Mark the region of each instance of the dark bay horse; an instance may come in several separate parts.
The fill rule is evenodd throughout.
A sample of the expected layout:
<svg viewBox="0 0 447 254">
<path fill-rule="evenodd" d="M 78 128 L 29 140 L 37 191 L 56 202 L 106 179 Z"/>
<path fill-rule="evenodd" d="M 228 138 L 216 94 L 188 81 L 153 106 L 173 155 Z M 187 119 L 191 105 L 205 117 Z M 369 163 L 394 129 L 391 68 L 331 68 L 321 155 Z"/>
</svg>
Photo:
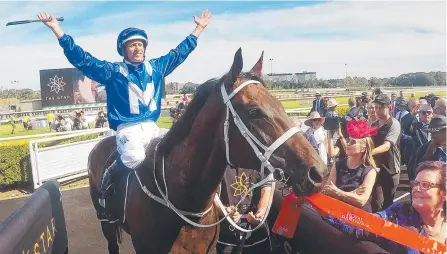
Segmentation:
<svg viewBox="0 0 447 254">
<path fill-rule="evenodd" d="M 282 169 L 289 177 L 288 183 L 297 195 L 309 195 L 319 191 L 327 178 L 328 174 L 327 168 L 318 155 L 301 133 L 290 133 L 294 126 L 284 110 L 283 105 L 268 92 L 261 77 L 263 55 L 249 72 L 242 72 L 243 62 L 240 48 L 234 56 L 234 60 L 229 72 L 221 78 L 209 80 L 199 87 L 184 114 L 172 127 L 164 137 L 151 143 L 147 148 L 145 161 L 128 177 L 127 202 L 122 201 L 125 211 L 126 222 L 113 223 L 101 222 L 103 233 L 107 240 L 110 253 L 118 253 L 121 228 L 130 235 L 137 254 L 148 253 L 214 253 L 219 231 L 219 225 L 204 228 L 191 226 L 170 208 L 149 197 L 147 191 L 162 197 L 157 184 L 161 186 L 161 190 L 176 209 L 193 213 L 205 213 L 200 217 L 187 217 L 192 221 L 201 224 L 211 224 L 219 221 L 219 211 L 212 201 L 222 179 L 228 161 L 239 167 L 257 169 L 264 165 Z M 100 183 L 106 162 L 116 149 L 115 137 L 109 137 L 98 143 L 91 152 L 88 163 L 91 198 L 98 214 L 104 213 L 103 209 L 98 203 Z M 253 152 L 263 145 L 276 147 L 267 158 L 267 165 L 262 154 Z M 227 100 L 233 110 L 229 113 L 229 105 L 224 103 L 224 97 L 230 94 L 232 98 Z M 239 119 L 246 127 L 245 131 L 240 131 Z M 249 143 L 256 138 L 259 143 Z M 143 189 L 141 184 L 148 188 Z M 248 137 L 247 131 L 252 137 Z"/>
</svg>

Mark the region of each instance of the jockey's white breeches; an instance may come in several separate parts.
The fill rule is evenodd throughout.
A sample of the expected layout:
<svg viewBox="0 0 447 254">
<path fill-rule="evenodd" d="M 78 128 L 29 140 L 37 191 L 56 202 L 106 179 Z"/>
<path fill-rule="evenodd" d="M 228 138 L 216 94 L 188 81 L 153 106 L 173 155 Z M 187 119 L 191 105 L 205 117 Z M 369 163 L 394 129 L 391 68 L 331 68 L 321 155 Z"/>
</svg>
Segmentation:
<svg viewBox="0 0 447 254">
<path fill-rule="evenodd" d="M 128 168 L 134 169 L 145 160 L 145 149 L 150 142 L 155 138 L 163 135 L 167 133 L 168 129 L 162 129 L 157 126 L 155 122 L 151 121 L 147 121 L 141 123 L 129 125 L 119 125 L 117 129 L 116 141 L 117 145 L 117 150 L 120 155 L 121 162 Z"/>
</svg>

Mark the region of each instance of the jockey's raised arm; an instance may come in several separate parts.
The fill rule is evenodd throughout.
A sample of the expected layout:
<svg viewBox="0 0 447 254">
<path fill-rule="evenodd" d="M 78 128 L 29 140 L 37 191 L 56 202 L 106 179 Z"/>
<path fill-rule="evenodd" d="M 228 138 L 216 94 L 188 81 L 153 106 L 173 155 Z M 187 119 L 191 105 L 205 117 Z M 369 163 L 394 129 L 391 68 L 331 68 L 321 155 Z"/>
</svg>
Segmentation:
<svg viewBox="0 0 447 254">
<path fill-rule="evenodd" d="M 206 10 L 201 14 L 200 20 L 194 15 L 194 22 L 196 23 L 196 27 L 189 36 L 180 43 L 176 48 L 171 50 L 168 54 L 158 58 L 150 60 L 150 62 L 154 68 L 158 68 L 159 72 L 162 73 L 163 77 L 167 76 L 180 65 L 195 48 L 197 45 L 197 40 L 200 35 L 209 23 L 211 18 L 211 14 Z"/>
<path fill-rule="evenodd" d="M 161 74 L 163 78 L 167 76 L 173 72 L 180 64 L 184 62 L 189 54 L 196 48 L 197 44 L 197 37 L 191 34 L 178 45 L 175 49 L 171 49 L 168 54 L 155 59 L 151 59 L 149 62 L 153 67 L 155 69 Z"/>
<path fill-rule="evenodd" d="M 110 62 L 100 60 L 96 58 L 76 44 L 71 36 L 64 34 L 59 40 L 59 45 L 63 48 L 65 56 L 70 63 L 88 77 L 93 80 L 106 85 L 119 73 L 119 67 Z"/>
<path fill-rule="evenodd" d="M 45 25 L 49 27 L 53 32 L 59 40 L 59 44 L 63 49 L 65 55 L 67 59 L 72 65 L 78 69 L 85 75 L 91 79 L 103 84 L 109 83 L 115 76 L 119 71 L 119 67 L 114 65 L 109 62 L 100 60 L 96 58 L 75 43 L 73 38 L 65 33 L 59 25 L 59 23 L 54 15 L 45 13 L 41 13 L 37 15 L 39 19 L 43 21 Z"/>
</svg>

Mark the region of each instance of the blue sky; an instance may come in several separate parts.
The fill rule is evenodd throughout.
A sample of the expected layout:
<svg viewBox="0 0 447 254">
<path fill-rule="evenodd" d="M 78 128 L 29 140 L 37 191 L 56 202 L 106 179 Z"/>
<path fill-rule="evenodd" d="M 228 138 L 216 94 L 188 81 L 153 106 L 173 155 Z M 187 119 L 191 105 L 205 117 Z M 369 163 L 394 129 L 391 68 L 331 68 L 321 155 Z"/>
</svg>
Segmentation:
<svg viewBox="0 0 447 254">
<path fill-rule="evenodd" d="M 38 11 L 54 12 L 56 16 L 64 16 L 65 20 L 61 25 L 65 32 L 75 38 L 75 42 L 101 60 L 121 61 L 115 49 L 116 37 L 121 30 L 130 26 L 145 29 L 149 35 L 148 58 L 164 55 L 190 33 L 194 27 L 192 16 L 197 15 L 205 8 L 214 13 L 212 22 L 200 37 L 198 46 L 185 62 L 168 77 L 167 81 L 200 82 L 224 74 L 230 66 L 235 51 L 242 46 L 245 68 L 250 68 L 265 49 L 264 72 L 285 72 L 316 71 L 319 78 L 343 78 L 345 74 L 345 63 L 347 63 L 349 76 L 382 77 L 396 76 L 405 72 L 446 70 L 446 2 L 427 2 L 347 1 L 325 2 L 321 1 L 305 2 L 301 1 L 275 2 L 258 1 L 240 2 L 235 1 L 227 2 L 208 1 L 204 2 L 102 2 L 89 2 L 0 2 L 0 23 L 25 19 L 34 19 Z M 0 55 L 9 61 L 0 63 L 0 86 L 7 87 L 11 80 L 19 80 L 17 87 L 39 89 L 39 70 L 71 67 L 52 33 L 40 23 L 14 26 L 0 26 Z"/>
<path fill-rule="evenodd" d="M 174 23 L 189 20 L 194 15 L 198 16 L 201 10 L 208 9 L 215 15 L 226 15 L 252 13 L 263 11 L 279 10 L 301 6 L 315 5 L 325 3 L 322 1 L 301 1 L 273 2 L 263 1 L 259 2 L 249 1 L 244 2 L 234 1 L 210 1 L 206 2 L 170 1 L 161 2 L 157 1 L 144 2 L 140 1 L 134 2 L 105 2 L 96 1 L 92 2 L 63 2 L 48 4 L 47 12 L 53 12 L 58 17 L 62 16 L 67 20 L 63 23 L 63 27 L 74 37 L 94 35 L 100 33 L 115 33 L 127 27 L 142 25 L 155 26 L 163 24 Z M 40 33 L 45 32 L 46 27 L 38 26 L 34 25 L 11 27 L 7 28 L 10 36 L 6 36 L 0 41 L 0 45 L 35 42 L 40 42 L 49 38 L 40 36 Z M 0 8 L 6 10 L 9 8 L 22 9 L 25 4 L 30 10 L 28 13 L 23 11 L 15 17 L 21 19 L 34 19 L 36 13 L 31 13 L 31 10 L 39 10 L 44 8 L 38 8 L 40 4 L 35 2 L 17 2 L 12 4 L 3 2 L 0 2 Z M 26 33 L 27 41 L 21 41 L 18 37 Z"/>
</svg>

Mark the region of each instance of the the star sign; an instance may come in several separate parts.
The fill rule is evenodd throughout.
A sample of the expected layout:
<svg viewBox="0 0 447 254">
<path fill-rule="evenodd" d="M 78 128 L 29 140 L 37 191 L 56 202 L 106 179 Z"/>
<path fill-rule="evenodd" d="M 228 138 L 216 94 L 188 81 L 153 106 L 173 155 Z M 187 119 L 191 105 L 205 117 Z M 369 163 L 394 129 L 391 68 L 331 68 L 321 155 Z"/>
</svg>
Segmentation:
<svg viewBox="0 0 447 254">
<path fill-rule="evenodd" d="M 250 184 L 249 179 L 246 175 L 244 171 L 240 176 L 235 176 L 235 182 L 229 186 L 234 189 L 234 193 L 233 196 L 242 196 L 246 194 L 244 193 L 247 193 Z M 247 196 L 251 196 L 252 195 L 251 191 Z"/>
<path fill-rule="evenodd" d="M 53 91 L 57 94 L 61 91 L 64 91 L 64 86 L 67 84 L 63 81 L 63 77 L 58 78 L 56 74 L 54 77 L 55 78 L 48 78 L 50 79 L 50 83 L 46 85 L 50 87 L 50 92 L 54 92 Z"/>
</svg>

